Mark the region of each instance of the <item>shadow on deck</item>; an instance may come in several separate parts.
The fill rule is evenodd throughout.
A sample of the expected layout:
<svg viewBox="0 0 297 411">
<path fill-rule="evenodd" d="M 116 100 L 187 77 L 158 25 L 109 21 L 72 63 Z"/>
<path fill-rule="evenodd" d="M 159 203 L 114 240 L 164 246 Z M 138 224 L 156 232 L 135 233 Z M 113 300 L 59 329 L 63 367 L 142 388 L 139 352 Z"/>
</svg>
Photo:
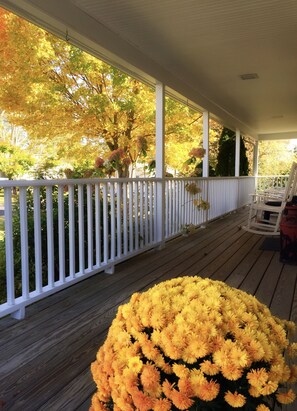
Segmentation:
<svg viewBox="0 0 297 411">
<path fill-rule="evenodd" d="M 56 410 L 79 411 L 87 410 L 90 404 L 90 398 L 95 388 L 89 369 L 99 347 L 104 341 L 110 324 L 116 313 L 118 305 L 128 300 L 133 292 L 147 289 L 158 282 L 182 275 L 197 275 L 224 281 L 228 284 L 253 294 L 262 302 L 268 305 L 273 313 L 279 317 L 296 321 L 297 311 L 297 295 L 296 290 L 297 266 L 285 265 L 279 262 L 279 251 L 264 251 L 260 249 L 264 237 L 245 232 L 239 228 L 246 220 L 247 212 L 245 208 L 220 219 L 212 222 L 189 237 L 179 237 L 166 243 L 166 247 L 161 250 L 152 250 L 116 266 L 115 275 L 98 274 L 27 308 L 26 319 L 22 321 L 16 321 L 9 317 L 0 320 L 0 409 L 12 411 Z"/>
</svg>

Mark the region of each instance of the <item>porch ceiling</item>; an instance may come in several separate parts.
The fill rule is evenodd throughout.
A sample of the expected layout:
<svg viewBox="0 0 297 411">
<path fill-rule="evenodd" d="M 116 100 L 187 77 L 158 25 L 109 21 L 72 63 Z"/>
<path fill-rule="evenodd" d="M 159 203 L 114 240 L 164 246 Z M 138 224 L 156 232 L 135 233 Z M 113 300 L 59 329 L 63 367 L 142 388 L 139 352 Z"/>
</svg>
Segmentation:
<svg viewBox="0 0 297 411">
<path fill-rule="evenodd" d="M 208 110 L 230 127 L 237 127 L 245 133 L 258 138 L 297 138 L 297 2 L 293 0 L 206 0 L 64 0 L 0 0 L 1 4 L 61 36 L 68 37 L 70 41 L 150 82 L 156 80 L 164 82 L 170 90 L 174 89 L 199 107 Z M 242 80 L 240 75 L 257 73 L 258 79 Z"/>
</svg>

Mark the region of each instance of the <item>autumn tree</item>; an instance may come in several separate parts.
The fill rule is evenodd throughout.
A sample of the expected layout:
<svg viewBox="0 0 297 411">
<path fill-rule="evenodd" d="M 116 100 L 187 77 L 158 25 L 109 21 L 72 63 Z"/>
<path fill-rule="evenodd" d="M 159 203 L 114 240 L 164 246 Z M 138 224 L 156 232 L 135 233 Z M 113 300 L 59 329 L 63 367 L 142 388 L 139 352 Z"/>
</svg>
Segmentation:
<svg viewBox="0 0 297 411">
<path fill-rule="evenodd" d="M 292 162 L 297 160 L 297 154 L 296 150 L 297 144 L 297 140 L 276 140 L 272 141 L 259 141 L 258 175 L 284 175 L 289 173 L 291 166 Z"/>
<path fill-rule="evenodd" d="M 0 108 L 6 111 L 8 119 L 12 124 L 22 126 L 28 133 L 35 150 L 46 150 L 50 146 L 55 148 L 58 156 L 68 162 L 80 161 L 84 159 L 98 165 L 108 174 L 116 170 L 119 176 L 128 176 L 128 170 L 140 160 L 149 160 L 154 158 L 155 122 L 155 97 L 153 89 L 77 48 L 18 17 L 1 9 L 0 14 L 0 28 L 1 50 L 0 69 L 2 74 L 0 78 Z M 202 137 L 201 114 L 194 111 L 187 106 L 167 97 L 166 102 L 166 162 L 171 169 L 179 169 L 191 148 L 196 147 Z"/>
<path fill-rule="evenodd" d="M 143 148 L 137 151 L 137 139 L 142 138 L 148 149 L 154 136 L 153 122 L 154 118 L 154 94 L 152 89 L 92 56 L 40 29 L 12 14 L 2 10 L 0 17 L 1 54 L 0 65 L 1 74 L 0 83 L 0 107 L 6 111 L 10 123 L 25 127 L 33 142 L 49 142 L 63 153 L 66 146 L 68 154 L 76 150 L 76 156 L 91 155 L 94 159 L 97 154 L 108 156 L 120 149 L 125 152 L 125 162 L 118 162 L 116 168 L 120 176 L 127 175 L 128 162 L 135 163 Z"/>
<path fill-rule="evenodd" d="M 165 103 L 165 161 L 170 171 L 175 171 L 184 176 L 190 172 L 184 165 L 189 156 L 188 154 L 191 149 L 198 146 L 202 146 L 202 113 L 196 112 L 188 106 L 169 97 L 167 97 Z"/>
<path fill-rule="evenodd" d="M 0 173 L 10 179 L 14 179 L 23 176 L 31 168 L 34 162 L 32 158 L 28 152 L 20 148 L 9 143 L 0 142 Z"/>
</svg>

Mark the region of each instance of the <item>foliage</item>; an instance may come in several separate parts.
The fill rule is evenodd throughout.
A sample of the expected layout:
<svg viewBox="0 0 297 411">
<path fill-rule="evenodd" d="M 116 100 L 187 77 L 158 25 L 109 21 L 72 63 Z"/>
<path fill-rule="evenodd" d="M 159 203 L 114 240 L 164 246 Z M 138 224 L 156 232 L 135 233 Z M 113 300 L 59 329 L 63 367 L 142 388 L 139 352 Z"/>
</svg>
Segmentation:
<svg viewBox="0 0 297 411">
<path fill-rule="evenodd" d="M 284 353 L 296 354 L 296 343 L 290 343 L 286 333 L 294 330 L 294 323 L 280 320 L 272 315 L 267 307 L 245 292 L 230 287 L 222 282 L 196 277 L 181 277 L 161 283 L 142 293 L 134 293 L 127 304 L 120 306 L 104 343 L 99 350 L 91 368 L 98 389 L 92 400 L 91 411 L 124 410 L 156 411 L 179 410 L 201 410 L 208 411 L 241 409 L 247 411 L 268 411 L 273 409 L 274 403 L 287 404 L 294 401 L 295 395 L 288 386 L 297 380 L 297 366 L 290 365 Z"/>
<path fill-rule="evenodd" d="M 54 148 L 59 159 L 63 159 L 69 164 L 84 158 L 94 161 L 98 157 L 104 160 L 104 167 L 96 168 L 95 173 L 110 175 L 116 173 L 121 177 L 127 176 L 136 167 L 137 163 L 154 159 L 155 121 L 155 98 L 153 89 L 109 65 L 18 17 L 1 9 L 0 18 L 0 37 L 2 46 L 0 52 L 0 69 L 3 74 L 0 79 L 0 108 L 5 110 L 7 117 L 12 124 L 22 126 L 29 134 L 31 144 L 35 151 L 44 152 L 50 151 L 52 157 Z M 178 170 L 186 159 L 185 146 L 188 150 L 201 140 L 202 115 L 173 99 L 166 97 L 166 120 L 165 124 L 166 146 L 166 163 L 171 169 Z M 120 152 L 125 153 L 114 161 L 108 159 Z"/>
<path fill-rule="evenodd" d="M 235 132 L 231 130 L 224 127 L 222 131 L 219 143 L 218 162 L 216 168 L 216 174 L 220 176 L 235 176 Z M 248 175 L 249 167 L 245 146 L 242 137 L 240 139 L 240 176 L 244 176 Z"/>
<path fill-rule="evenodd" d="M 24 150 L 20 148 L 9 143 L 0 142 L 0 174 L 2 171 L 7 178 L 12 179 L 22 176 L 27 171 L 31 168 L 33 164 L 33 160 L 30 154 Z"/>
<path fill-rule="evenodd" d="M 190 223 L 191 224 L 186 224 L 182 225 L 181 229 L 181 233 L 186 236 L 190 234 L 194 233 L 196 228 L 194 224 Z"/>
<path fill-rule="evenodd" d="M 183 166 L 182 166 L 188 158 L 188 152 L 194 147 L 202 143 L 202 114 L 194 111 L 189 107 L 166 96 L 165 107 L 166 108 L 165 115 L 165 162 L 169 169 L 178 171 L 178 174 L 189 175 L 189 170 L 185 170 Z"/>
<path fill-rule="evenodd" d="M 275 141 L 259 141 L 258 175 L 284 175 L 289 174 L 290 169 L 292 162 L 297 160 L 297 154 L 295 150 L 297 146 L 297 140 L 292 140 L 291 142 L 287 140 Z"/>
<path fill-rule="evenodd" d="M 26 129 L 30 135 L 32 142 L 36 141 L 53 144 L 63 153 L 66 147 L 77 150 L 77 157 L 87 149 L 92 149 L 93 160 L 99 154 L 109 153 L 122 148 L 133 163 L 144 153 L 135 150 L 137 137 L 145 138 L 149 149 L 154 137 L 154 93 L 149 87 L 101 61 L 10 13 L 1 11 L 0 37 L 2 41 L 0 67 L 2 74 L 0 81 L 0 106 L 4 109 L 9 120 L 13 124 L 20 125 Z M 119 162 L 117 166 L 117 171 L 120 176 L 126 175 L 127 169 Z"/>
<path fill-rule="evenodd" d="M 204 210 L 208 210 L 210 207 L 210 205 L 208 201 L 202 199 L 200 187 L 194 182 L 190 183 L 187 183 L 185 187 L 186 191 L 190 193 L 193 197 L 194 196 L 198 194 L 198 197 L 192 199 L 193 205 L 199 210 L 199 209 Z"/>
<path fill-rule="evenodd" d="M 15 291 L 18 298 L 22 293 L 22 261 L 21 238 L 20 211 L 20 205 L 18 201 L 15 201 L 13 207 L 13 227 L 14 271 Z M 35 246 L 34 228 L 35 224 L 34 217 L 34 203 L 33 188 L 27 190 L 26 202 L 27 208 L 27 228 L 28 250 L 29 286 L 31 292 L 35 289 Z M 46 189 L 41 186 L 40 193 L 41 237 L 42 275 L 43 285 L 48 285 L 48 253 L 47 249 L 48 245 L 47 240 L 47 206 Z M 59 200 L 57 187 L 54 186 L 51 194 L 52 204 L 53 232 L 54 239 L 53 243 L 54 269 L 53 275 L 55 280 L 59 279 Z M 5 262 L 5 236 L 4 240 L 0 242 L 0 301 L 2 302 L 6 300 L 5 290 L 6 286 L 2 283 L 6 281 Z M 65 239 L 69 239 L 69 224 L 68 191 L 65 189 L 63 196 L 63 205 L 60 209 L 64 209 L 63 219 L 65 223 L 63 227 Z M 77 189 L 74 190 L 75 227 L 78 228 L 78 196 Z M 69 241 L 66 240 L 64 244 L 65 250 L 65 265 L 67 274 L 69 263 Z M 83 224 L 86 233 L 88 223 L 86 206 L 84 209 Z M 85 258 L 84 266 L 87 266 L 87 250 L 88 246 L 87 239 L 85 236 L 84 240 Z M 75 253 L 75 269 L 78 270 L 79 264 L 79 253 Z M 75 237 L 75 250 L 79 250 L 79 239 L 77 235 Z M 84 204 L 86 204 L 86 193 L 84 190 Z M 95 196 L 93 195 L 92 200 L 95 208 Z M 95 230 L 95 221 L 93 221 L 93 230 Z M 100 209 L 102 213 L 103 208 L 101 204 Z"/>
<path fill-rule="evenodd" d="M 189 152 L 188 154 L 189 158 L 184 162 L 184 167 L 191 176 L 197 176 L 201 175 L 202 171 L 202 163 L 201 161 L 204 156 L 206 152 L 204 148 L 198 148 L 200 147 L 196 148 L 192 148 Z"/>
<path fill-rule="evenodd" d="M 11 123 L 22 126 L 28 131 L 34 151 L 55 154 L 69 164 L 83 158 L 93 159 L 102 158 L 106 164 L 98 171 L 108 175 L 117 172 L 119 176 L 125 176 L 140 162 L 153 160 L 155 156 L 154 150 L 155 128 L 155 101 L 154 90 L 147 86 L 82 51 L 2 9 L 0 15 L 0 37 L 2 42 L 0 68 L 3 75 L 0 81 L 0 108 L 4 109 Z M 165 126 L 166 162 L 168 168 L 180 171 L 181 166 L 187 158 L 187 152 L 194 146 L 201 143 L 202 135 L 202 114 L 194 111 L 190 107 L 166 96 Z M 116 162 L 110 162 L 108 157 L 122 149 L 125 155 Z M 211 139 L 217 135 L 212 128 Z"/>
</svg>

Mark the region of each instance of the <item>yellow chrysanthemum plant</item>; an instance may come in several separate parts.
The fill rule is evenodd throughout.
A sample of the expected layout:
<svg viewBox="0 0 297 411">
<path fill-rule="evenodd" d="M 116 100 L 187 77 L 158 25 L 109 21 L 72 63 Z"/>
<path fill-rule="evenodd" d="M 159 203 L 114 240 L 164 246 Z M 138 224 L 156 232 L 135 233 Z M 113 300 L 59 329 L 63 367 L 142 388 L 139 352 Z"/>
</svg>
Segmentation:
<svg viewBox="0 0 297 411">
<path fill-rule="evenodd" d="M 134 293 L 129 302 L 119 307 L 116 317 L 113 321 L 105 341 L 97 353 L 96 361 L 92 363 L 91 368 L 97 391 L 93 396 L 90 411 L 138 411 L 200 410 L 207 411 L 239 409 L 243 410 L 267 411 L 272 410 L 275 404 L 288 404 L 294 401 L 295 395 L 291 387 L 297 380 L 297 368 L 294 364 L 294 358 L 297 351 L 297 344 L 290 341 L 295 329 L 294 323 L 279 319 L 271 314 L 268 308 L 251 295 L 228 286 L 223 282 L 197 277 L 189 277 L 185 276 L 163 282 L 142 293 Z"/>
</svg>

